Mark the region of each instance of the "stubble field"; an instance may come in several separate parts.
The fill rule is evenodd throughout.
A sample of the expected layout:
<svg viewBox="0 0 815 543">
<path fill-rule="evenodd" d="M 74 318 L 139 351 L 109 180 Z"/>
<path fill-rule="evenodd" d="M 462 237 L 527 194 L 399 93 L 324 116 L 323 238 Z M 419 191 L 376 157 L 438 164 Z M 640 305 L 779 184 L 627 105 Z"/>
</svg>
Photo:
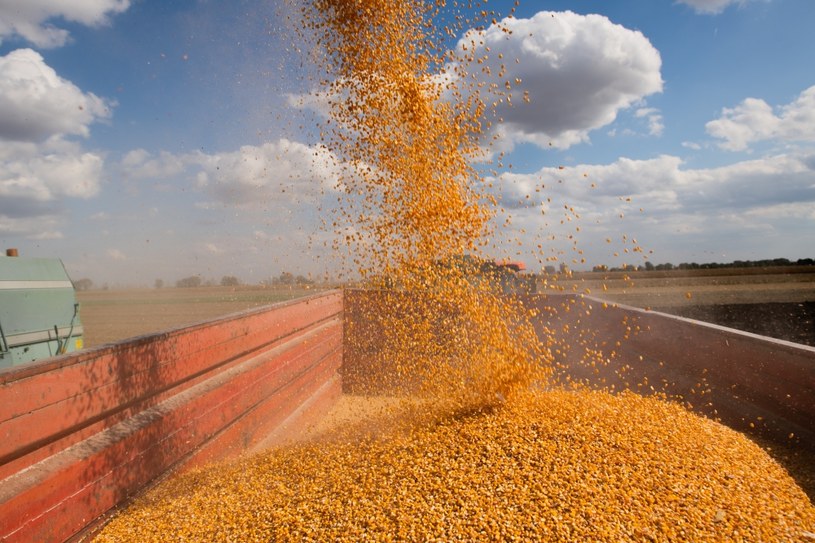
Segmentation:
<svg viewBox="0 0 815 543">
<path fill-rule="evenodd" d="M 787 267 L 633 272 L 603 272 L 577 273 L 554 282 L 555 289 L 588 294 L 617 303 L 664 312 L 815 347 L 815 266 L 792 266 Z"/>
<path fill-rule="evenodd" d="M 298 287 L 278 287 L 270 288 L 257 286 L 223 287 L 212 287 L 108 290 L 90 290 L 77 293 L 85 335 L 85 347 L 91 347 L 210 320 L 233 313 L 268 305 L 313 294 L 319 290 L 315 288 L 306 289 Z"/>
<path fill-rule="evenodd" d="M 635 272 L 590 272 L 574 273 L 569 277 L 542 277 L 537 292 L 565 291 L 587 294 L 617 303 L 656 310 L 702 320 L 777 338 L 815 346 L 815 267 L 795 266 L 791 267 Z M 241 311 L 312 294 L 320 290 L 315 288 L 243 286 L 239 287 L 215 287 L 85 291 L 77 293 L 85 332 L 85 344 L 89 347 L 192 324 Z"/>
</svg>

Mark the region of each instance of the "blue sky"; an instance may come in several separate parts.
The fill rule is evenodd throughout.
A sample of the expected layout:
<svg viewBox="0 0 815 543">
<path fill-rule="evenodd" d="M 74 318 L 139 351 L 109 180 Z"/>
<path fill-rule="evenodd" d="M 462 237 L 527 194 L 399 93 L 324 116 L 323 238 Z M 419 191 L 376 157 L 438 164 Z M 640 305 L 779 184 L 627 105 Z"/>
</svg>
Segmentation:
<svg viewBox="0 0 815 543">
<path fill-rule="evenodd" d="M 89 277 L 98 285 L 152 285 L 157 278 L 169 283 L 195 273 L 216 280 L 229 273 L 251 283 L 286 272 L 332 274 L 339 263 L 330 250 L 331 232 L 318 228 L 335 199 L 333 165 L 310 129 L 318 112 L 290 105 L 311 90 L 310 68 L 294 51 L 285 16 L 296 8 L 296 1 L 14 0 L 0 0 L 0 247 L 18 247 L 23 256 L 60 256 L 74 279 Z M 496 128 L 508 165 L 496 176 L 495 191 L 512 223 L 495 238 L 494 255 L 521 258 L 532 268 L 565 261 L 574 268 L 654 262 L 725 262 L 739 259 L 804 258 L 815 255 L 815 64 L 812 60 L 815 4 L 812 0 L 520 0 L 509 37 L 487 27 L 483 37 L 510 60 L 508 72 L 520 80 L 513 107 L 500 111 L 505 121 Z M 489 1 L 488 7 L 506 15 L 515 2 Z M 526 90 L 530 103 L 517 99 Z"/>
</svg>

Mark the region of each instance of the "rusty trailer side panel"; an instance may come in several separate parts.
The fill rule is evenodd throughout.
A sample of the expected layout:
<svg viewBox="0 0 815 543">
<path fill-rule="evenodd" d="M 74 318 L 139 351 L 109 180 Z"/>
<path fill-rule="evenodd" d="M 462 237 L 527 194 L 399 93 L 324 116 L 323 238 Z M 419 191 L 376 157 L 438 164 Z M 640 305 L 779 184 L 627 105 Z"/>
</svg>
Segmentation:
<svg viewBox="0 0 815 543">
<path fill-rule="evenodd" d="M 718 420 L 733 428 L 784 445 L 802 446 L 815 452 L 815 348 L 671 315 L 611 303 L 594 297 L 565 294 L 532 297 L 526 302 L 539 311 L 536 323 L 539 335 L 556 338 L 552 350 L 558 377 L 565 383 L 578 381 L 593 387 L 620 391 L 626 389 L 641 393 L 664 393 L 687 404 L 693 411 Z"/>
<path fill-rule="evenodd" d="M 523 301 L 528 308 L 537 310 L 534 324 L 543 343 L 548 344 L 557 381 L 568 386 L 576 384 L 615 391 L 628 389 L 643 394 L 663 393 L 688 405 L 693 411 L 718 420 L 731 427 L 784 445 L 801 446 L 815 451 L 815 348 L 783 341 L 667 314 L 614 304 L 594 297 L 571 294 L 527 295 Z M 383 334 L 377 312 L 395 310 L 389 304 L 410 304 L 410 296 L 385 295 L 381 292 L 356 290 L 346 292 L 343 385 L 346 391 L 357 393 L 384 393 L 393 388 L 394 369 L 376 356 Z"/>
<path fill-rule="evenodd" d="M 246 312 L 186 328 L 150 335 L 0 372 L 0 541 L 65 541 L 166 471 L 240 454 L 276 431 L 280 439 L 287 437 L 278 428 L 295 414 L 307 418 L 329 407 L 342 391 L 338 371 L 342 360 L 342 292 L 335 292 Z"/>
</svg>

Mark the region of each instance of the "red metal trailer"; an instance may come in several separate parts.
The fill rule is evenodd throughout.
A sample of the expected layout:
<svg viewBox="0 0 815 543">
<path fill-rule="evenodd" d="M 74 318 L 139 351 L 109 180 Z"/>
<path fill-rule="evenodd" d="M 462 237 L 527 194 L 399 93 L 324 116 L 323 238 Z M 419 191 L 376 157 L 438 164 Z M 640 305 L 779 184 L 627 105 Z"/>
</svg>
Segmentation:
<svg viewBox="0 0 815 543">
<path fill-rule="evenodd" d="M 11 542 L 71 541 L 99 523 L 105 515 L 156 480 L 183 468 L 231 456 L 290 436 L 310 420 L 318 420 L 344 391 L 357 392 L 361 382 L 388 385 L 387 368 L 372 366 L 367 354 L 377 347 L 377 311 L 386 311 L 373 291 L 336 291 L 238 314 L 189 327 L 146 336 L 0 371 L 0 540 Z M 558 378 L 567 383 L 579 380 L 596 387 L 636 387 L 636 383 L 666 383 L 666 392 L 684 397 L 697 411 L 718 417 L 733 427 L 758 432 L 787 446 L 793 433 L 795 445 L 815 451 L 815 349 L 668 315 L 612 305 L 588 296 L 532 296 L 525 301 L 539 310 L 538 333 L 555 338 Z M 704 382 L 704 395 L 692 391 Z"/>
</svg>

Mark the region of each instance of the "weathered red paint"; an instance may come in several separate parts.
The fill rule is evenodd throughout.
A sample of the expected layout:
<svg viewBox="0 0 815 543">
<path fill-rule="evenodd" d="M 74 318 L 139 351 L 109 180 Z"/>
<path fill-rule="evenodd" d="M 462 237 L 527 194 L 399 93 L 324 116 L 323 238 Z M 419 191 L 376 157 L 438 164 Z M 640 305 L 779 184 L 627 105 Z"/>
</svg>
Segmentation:
<svg viewBox="0 0 815 543">
<path fill-rule="evenodd" d="M 772 339 L 718 326 L 655 312 L 621 306 L 588 296 L 563 294 L 525 297 L 524 304 L 539 311 L 534 323 L 544 343 L 550 344 L 556 378 L 566 385 L 576 381 L 595 387 L 617 390 L 628 389 L 648 394 L 660 391 L 688 403 L 695 411 L 718 419 L 736 429 L 756 433 L 785 445 L 795 444 L 815 450 L 815 348 Z M 387 303 L 410 303 L 410 296 L 351 290 L 346 294 L 343 384 L 349 391 L 386 393 L 396 372 L 375 356 L 382 332 L 377 312 L 394 310 Z"/>
<path fill-rule="evenodd" d="M 337 371 L 342 357 L 342 294 L 336 292 L 247 312 L 214 321 L 82 352 L 0 374 L 0 541 L 65 541 L 166 471 L 244 452 L 298 412 L 305 421 L 336 398 L 340 387 Z"/>
<path fill-rule="evenodd" d="M 793 434 L 796 443 L 815 450 L 815 348 L 756 335 L 706 323 L 626 306 L 618 306 L 593 297 L 572 295 L 551 295 L 531 298 L 527 302 L 541 311 L 537 323 L 539 333 L 557 341 L 553 352 L 558 375 L 563 381 L 578 380 L 595 387 L 622 389 L 627 388 L 645 393 L 664 392 L 689 404 L 695 411 L 717 419 L 737 429 L 758 434 L 784 444 L 790 444 L 789 435 Z"/>
</svg>

